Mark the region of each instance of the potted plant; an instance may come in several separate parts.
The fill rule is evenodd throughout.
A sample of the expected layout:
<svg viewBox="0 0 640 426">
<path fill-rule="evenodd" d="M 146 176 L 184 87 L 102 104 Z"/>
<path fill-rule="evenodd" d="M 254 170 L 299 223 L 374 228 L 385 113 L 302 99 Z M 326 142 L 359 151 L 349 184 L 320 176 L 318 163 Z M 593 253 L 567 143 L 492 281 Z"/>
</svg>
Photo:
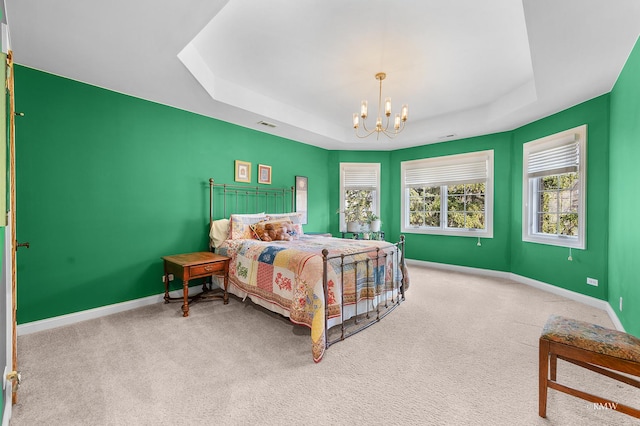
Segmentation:
<svg viewBox="0 0 640 426">
<path fill-rule="evenodd" d="M 352 190 L 347 193 L 347 197 L 346 208 L 342 211 L 338 210 L 337 213 L 343 213 L 345 222 L 347 225 L 347 232 L 357 233 L 369 230 L 368 229 L 370 208 L 371 204 L 371 195 L 370 191 L 362 190 Z"/>
<path fill-rule="evenodd" d="M 362 224 L 359 222 L 355 221 L 351 221 L 346 223 L 347 227 L 347 232 L 355 233 L 359 233 L 360 232 L 362 228 Z"/>
<path fill-rule="evenodd" d="M 382 223 L 379 217 L 374 213 L 368 210 L 367 215 L 367 220 L 369 224 L 369 231 L 374 232 L 380 232 L 381 223 Z"/>
<path fill-rule="evenodd" d="M 347 232 L 356 233 L 361 232 L 364 222 L 358 219 L 360 217 L 360 213 L 358 207 L 359 206 L 351 206 L 343 211 L 339 210 L 335 213 L 341 214 L 339 213 L 344 213 L 345 222 L 347 227 Z"/>
</svg>

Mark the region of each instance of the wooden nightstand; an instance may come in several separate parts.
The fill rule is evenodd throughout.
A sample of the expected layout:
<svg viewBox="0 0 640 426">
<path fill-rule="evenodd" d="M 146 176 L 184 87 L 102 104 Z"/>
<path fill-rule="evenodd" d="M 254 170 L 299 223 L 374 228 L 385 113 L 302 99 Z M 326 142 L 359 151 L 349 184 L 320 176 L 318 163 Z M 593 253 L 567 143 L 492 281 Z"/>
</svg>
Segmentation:
<svg viewBox="0 0 640 426">
<path fill-rule="evenodd" d="M 162 257 L 164 261 L 165 303 L 169 303 L 172 300 L 183 300 L 183 317 L 187 317 L 189 313 L 189 303 L 201 298 L 223 298 L 224 304 L 228 304 L 228 274 L 230 258 L 209 252 L 196 252 Z M 190 279 L 211 277 L 221 275 L 224 277 L 224 288 L 221 295 L 219 290 L 212 290 L 207 288 L 206 281 L 203 285 L 203 291 L 193 296 L 189 297 L 189 293 L 188 284 Z M 169 274 L 173 274 L 177 277 L 181 277 L 183 282 L 183 297 L 169 297 Z"/>
</svg>

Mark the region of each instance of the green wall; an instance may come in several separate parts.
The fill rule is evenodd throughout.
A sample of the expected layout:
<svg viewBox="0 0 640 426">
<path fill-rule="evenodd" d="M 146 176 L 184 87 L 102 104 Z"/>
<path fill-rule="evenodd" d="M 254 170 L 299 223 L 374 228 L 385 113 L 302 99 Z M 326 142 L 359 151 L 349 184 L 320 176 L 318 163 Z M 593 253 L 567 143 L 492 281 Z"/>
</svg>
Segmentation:
<svg viewBox="0 0 640 426">
<path fill-rule="evenodd" d="M 512 193 L 511 172 L 511 132 L 501 133 L 442 143 L 434 144 L 394 151 L 392 155 L 392 172 L 391 187 L 396 189 L 393 193 L 393 204 L 399 206 L 401 202 L 400 163 L 404 161 L 485 150 L 494 150 L 494 220 L 493 239 L 481 238 L 481 246 L 477 246 L 477 238 L 440 235 L 414 234 L 406 233 L 406 258 L 419 260 L 501 271 L 510 271 L 510 210 Z M 400 232 L 401 221 L 399 209 L 396 208 L 392 220 L 392 237 L 396 239 Z"/>
<path fill-rule="evenodd" d="M 339 234 L 339 162 L 381 162 L 381 216 L 388 241 L 400 237 L 400 165 L 402 161 L 490 149 L 494 149 L 494 237 L 477 246 L 476 238 L 415 234 L 407 234 L 407 258 L 509 272 L 605 300 L 617 310 L 617 299 L 624 296 L 625 308 L 619 315 L 625 328 L 638 335 L 640 292 L 631 272 L 640 247 L 635 234 L 622 226 L 622 216 L 636 210 L 638 200 L 629 200 L 627 181 L 639 179 L 635 164 L 638 154 L 640 85 L 633 78 L 640 67 L 640 54 L 635 49 L 614 91 L 512 131 L 392 151 L 328 151 L 22 67 L 16 67 L 17 109 L 27 114 L 17 120 L 18 240 L 31 242 L 31 248 L 20 253 L 18 265 L 19 280 L 18 323 L 22 323 L 162 293 L 161 255 L 207 249 L 208 177 L 220 182 L 233 182 L 233 161 L 237 159 L 252 162 L 254 186 L 257 163 L 273 166 L 273 186 L 292 186 L 295 175 L 309 176 L 309 223 L 304 230 Z M 571 263 L 568 249 L 521 241 L 522 209 L 522 147 L 523 143 L 583 124 L 588 125 L 587 202 L 587 250 L 573 250 Z M 599 287 L 586 285 L 586 277 L 598 278 Z"/>
<path fill-rule="evenodd" d="M 640 81 L 640 42 L 637 42 L 611 93 L 610 183 L 609 188 L 609 276 L 609 302 L 628 332 L 640 337 L 640 280 L 636 269 L 640 255 L 640 232 L 635 227 L 636 215 L 640 210 L 640 199 L 637 195 L 640 181 Z M 619 309 L 619 298 L 623 297 L 623 311 Z"/>
<path fill-rule="evenodd" d="M 513 132 L 512 171 L 511 179 L 514 183 L 511 212 L 512 217 L 511 271 L 517 274 L 583 294 L 606 300 L 608 280 L 607 272 L 608 204 L 608 190 L 609 172 L 608 159 L 609 137 L 609 95 L 604 95 L 517 129 Z M 572 249 L 573 262 L 568 260 L 569 248 L 526 242 L 522 242 L 522 155 L 524 143 L 565 130 L 587 123 L 587 191 L 586 195 L 587 209 L 586 250 Z M 599 281 L 598 287 L 585 284 L 588 276 Z"/>
<path fill-rule="evenodd" d="M 304 229 L 323 231 L 329 227 L 327 171 L 328 151 L 180 110 L 98 88 L 24 67 L 16 66 L 16 108 L 26 115 L 17 119 L 17 184 L 18 240 L 31 242 L 30 249 L 21 251 L 18 260 L 19 287 L 18 324 L 163 293 L 161 256 L 207 249 L 208 207 L 208 178 L 213 177 L 220 183 L 233 183 L 235 159 L 252 162 L 252 184 L 257 185 L 256 171 L 258 163 L 272 166 L 272 186 L 294 186 L 294 175 L 309 177 L 309 225 Z"/>
</svg>

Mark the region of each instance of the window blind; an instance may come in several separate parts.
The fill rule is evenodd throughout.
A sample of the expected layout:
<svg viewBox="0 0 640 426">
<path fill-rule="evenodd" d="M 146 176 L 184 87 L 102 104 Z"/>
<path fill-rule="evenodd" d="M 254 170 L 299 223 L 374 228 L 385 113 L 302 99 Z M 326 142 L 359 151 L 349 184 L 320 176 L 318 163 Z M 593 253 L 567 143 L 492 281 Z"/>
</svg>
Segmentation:
<svg viewBox="0 0 640 426">
<path fill-rule="evenodd" d="M 363 189 L 376 190 L 378 183 L 378 173 L 377 168 L 362 167 L 350 168 L 345 167 L 343 170 L 344 174 L 343 184 L 345 189 Z"/>
<path fill-rule="evenodd" d="M 405 172 L 405 186 L 410 187 L 431 187 L 435 186 L 477 183 L 486 181 L 488 176 L 488 162 L 486 157 L 472 159 L 474 160 L 453 164 L 444 164 L 438 165 L 436 160 L 433 165 L 426 164 L 412 168 L 407 168 Z"/>
<path fill-rule="evenodd" d="M 572 172 L 577 172 L 579 168 L 579 161 L 580 157 L 579 144 L 575 142 L 576 137 L 574 136 L 571 142 L 566 144 L 535 152 L 528 152 L 528 162 L 527 173 L 530 178 Z"/>
</svg>

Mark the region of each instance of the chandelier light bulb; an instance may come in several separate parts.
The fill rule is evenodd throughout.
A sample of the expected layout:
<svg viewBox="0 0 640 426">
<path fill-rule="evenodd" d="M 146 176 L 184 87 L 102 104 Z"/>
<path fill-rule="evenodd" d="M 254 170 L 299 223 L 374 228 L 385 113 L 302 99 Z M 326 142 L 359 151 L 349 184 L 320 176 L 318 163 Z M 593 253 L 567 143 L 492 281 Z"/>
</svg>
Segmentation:
<svg viewBox="0 0 640 426">
<path fill-rule="evenodd" d="M 363 100 L 361 106 L 361 117 L 364 119 L 366 119 L 368 110 L 367 101 L 365 100 Z"/>
</svg>

